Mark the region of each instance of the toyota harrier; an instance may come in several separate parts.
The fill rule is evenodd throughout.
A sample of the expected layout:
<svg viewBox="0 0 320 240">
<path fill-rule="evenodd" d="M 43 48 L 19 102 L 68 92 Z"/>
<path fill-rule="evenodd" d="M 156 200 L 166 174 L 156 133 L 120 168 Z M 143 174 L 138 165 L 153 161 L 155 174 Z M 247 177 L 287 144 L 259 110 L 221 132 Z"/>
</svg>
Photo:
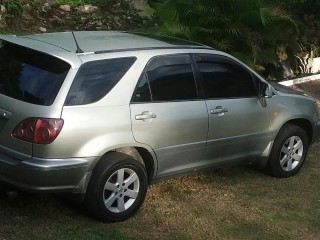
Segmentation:
<svg viewBox="0 0 320 240">
<path fill-rule="evenodd" d="M 316 101 L 296 91 L 267 82 L 248 67 L 230 55 L 203 45 L 167 37 L 158 37 L 137 33 L 104 31 L 98 32 L 76 32 L 50 33 L 24 36 L 0 35 L 0 179 L 21 189 L 32 191 L 65 192 L 82 194 L 89 212 L 102 221 L 119 221 L 128 218 L 138 210 L 145 197 L 148 185 L 161 179 L 192 171 L 238 164 L 256 164 L 275 177 L 289 177 L 299 172 L 306 158 L 308 148 L 319 136 L 319 118 Z"/>
</svg>

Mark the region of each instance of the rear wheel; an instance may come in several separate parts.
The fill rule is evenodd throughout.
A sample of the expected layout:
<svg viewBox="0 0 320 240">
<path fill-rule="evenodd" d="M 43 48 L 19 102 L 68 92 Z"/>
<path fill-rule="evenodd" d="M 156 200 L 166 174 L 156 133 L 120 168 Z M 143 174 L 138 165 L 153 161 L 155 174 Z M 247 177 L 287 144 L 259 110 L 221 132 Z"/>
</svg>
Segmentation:
<svg viewBox="0 0 320 240">
<path fill-rule="evenodd" d="M 281 129 L 276 138 L 271 152 L 267 166 L 267 169 L 270 174 L 277 177 L 289 177 L 294 175 L 299 172 L 302 167 L 306 157 L 308 148 L 308 138 L 306 132 L 301 128 L 295 125 L 287 124 Z"/>
<path fill-rule="evenodd" d="M 85 201 L 90 214 L 102 221 L 121 221 L 130 217 L 139 209 L 143 202 L 146 194 L 147 186 L 147 178 L 145 169 L 143 165 L 129 156 L 125 154 L 115 152 L 109 154 L 97 164 L 94 170 L 88 186 Z"/>
</svg>

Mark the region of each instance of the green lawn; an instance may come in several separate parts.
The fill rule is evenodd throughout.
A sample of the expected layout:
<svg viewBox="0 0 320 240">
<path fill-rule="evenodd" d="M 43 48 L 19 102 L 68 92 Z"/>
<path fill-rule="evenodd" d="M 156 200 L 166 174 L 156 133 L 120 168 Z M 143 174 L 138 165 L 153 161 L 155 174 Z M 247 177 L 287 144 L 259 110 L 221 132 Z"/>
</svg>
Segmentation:
<svg viewBox="0 0 320 240">
<path fill-rule="evenodd" d="M 137 215 L 125 222 L 114 224 L 103 224 L 88 217 L 72 203 L 54 195 L 42 195 L 22 194 L 14 199 L 8 199 L 4 193 L 0 192 L 0 239 L 31 239 L 35 240 L 72 239 L 95 239 L 99 240 L 106 239 L 319 239 L 320 233 L 320 158 L 320 143 L 316 143 L 310 150 L 305 166 L 297 176 L 286 179 L 276 179 L 246 166 L 223 169 L 214 171 L 189 175 L 161 182 L 150 187 L 144 205 Z"/>
</svg>

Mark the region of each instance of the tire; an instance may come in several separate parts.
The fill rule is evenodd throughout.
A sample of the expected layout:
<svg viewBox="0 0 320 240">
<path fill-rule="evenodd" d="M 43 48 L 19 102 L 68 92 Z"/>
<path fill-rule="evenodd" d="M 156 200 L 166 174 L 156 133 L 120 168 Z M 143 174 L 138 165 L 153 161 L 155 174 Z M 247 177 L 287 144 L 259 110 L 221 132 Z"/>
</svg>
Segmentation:
<svg viewBox="0 0 320 240">
<path fill-rule="evenodd" d="M 281 128 L 274 142 L 269 158 L 267 166 L 267 170 L 270 175 L 281 178 L 290 177 L 298 173 L 302 167 L 306 158 L 307 153 L 309 144 L 308 137 L 305 131 L 301 128 L 295 125 L 287 124 Z"/>
<path fill-rule="evenodd" d="M 128 155 L 116 152 L 113 152 L 106 155 L 97 165 L 93 171 L 91 178 L 89 182 L 85 198 L 85 204 L 89 214 L 101 221 L 107 222 L 116 222 L 125 220 L 133 215 L 140 207 L 144 201 L 147 190 L 147 177 L 145 167 L 139 162 L 135 160 Z"/>
</svg>

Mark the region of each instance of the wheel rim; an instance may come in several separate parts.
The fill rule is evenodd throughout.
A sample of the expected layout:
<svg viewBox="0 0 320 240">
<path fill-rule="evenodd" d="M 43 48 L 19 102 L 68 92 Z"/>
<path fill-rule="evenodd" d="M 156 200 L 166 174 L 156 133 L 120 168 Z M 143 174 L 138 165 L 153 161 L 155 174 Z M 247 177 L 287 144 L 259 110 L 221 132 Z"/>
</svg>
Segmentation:
<svg viewBox="0 0 320 240">
<path fill-rule="evenodd" d="M 139 192 L 140 184 L 139 178 L 135 171 L 131 169 L 127 168 L 121 168 L 113 173 L 108 179 L 104 186 L 103 193 L 103 200 L 106 208 L 110 211 L 114 213 L 119 213 L 125 211 L 131 207 L 135 201 L 137 197 Z"/>
<path fill-rule="evenodd" d="M 282 147 L 280 154 L 280 164 L 281 168 L 285 171 L 291 171 L 295 169 L 299 164 L 302 158 L 303 152 L 303 143 L 300 137 L 296 136 L 293 136 L 288 139 L 287 140 Z"/>
</svg>

